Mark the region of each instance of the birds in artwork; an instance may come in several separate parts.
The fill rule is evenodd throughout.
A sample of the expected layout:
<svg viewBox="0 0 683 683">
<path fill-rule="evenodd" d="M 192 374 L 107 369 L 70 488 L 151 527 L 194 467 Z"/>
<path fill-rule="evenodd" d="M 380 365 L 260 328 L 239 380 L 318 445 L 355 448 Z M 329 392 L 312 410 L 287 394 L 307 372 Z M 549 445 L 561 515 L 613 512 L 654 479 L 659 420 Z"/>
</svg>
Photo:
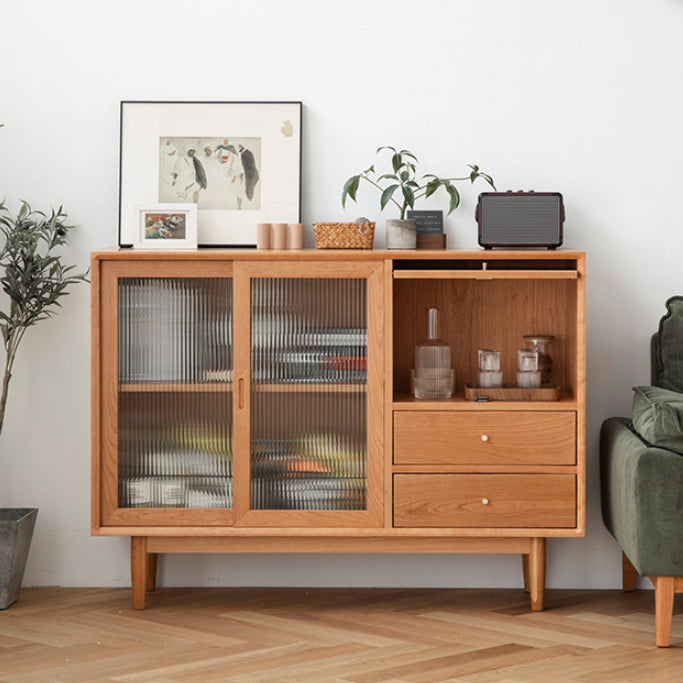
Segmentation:
<svg viewBox="0 0 683 683">
<path fill-rule="evenodd" d="M 247 199 L 252 200 L 254 196 L 254 190 L 256 185 L 260 178 L 256 164 L 255 158 L 253 153 L 240 144 L 238 147 L 241 161 L 244 173 L 245 183 L 245 192 Z"/>
</svg>

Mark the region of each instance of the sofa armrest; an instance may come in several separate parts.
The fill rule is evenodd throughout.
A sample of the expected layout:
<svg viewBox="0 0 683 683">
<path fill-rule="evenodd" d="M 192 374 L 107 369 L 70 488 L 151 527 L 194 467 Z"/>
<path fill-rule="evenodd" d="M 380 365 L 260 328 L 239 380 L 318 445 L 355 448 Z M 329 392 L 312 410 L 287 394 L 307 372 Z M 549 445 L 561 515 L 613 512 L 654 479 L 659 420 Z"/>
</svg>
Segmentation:
<svg viewBox="0 0 683 683">
<path fill-rule="evenodd" d="M 603 423 L 600 438 L 600 453 L 602 508 L 603 521 L 640 575 L 652 576 L 683 576 L 683 456 L 660 448 L 650 447 L 629 428 L 629 418 L 609 418 Z"/>
</svg>

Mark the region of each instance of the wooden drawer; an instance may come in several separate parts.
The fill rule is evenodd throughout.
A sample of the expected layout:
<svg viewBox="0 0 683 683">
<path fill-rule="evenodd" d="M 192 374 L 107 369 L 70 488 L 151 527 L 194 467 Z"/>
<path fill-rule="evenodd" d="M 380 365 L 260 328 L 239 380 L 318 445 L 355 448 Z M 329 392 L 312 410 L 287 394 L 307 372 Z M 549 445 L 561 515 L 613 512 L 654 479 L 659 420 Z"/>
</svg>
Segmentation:
<svg viewBox="0 0 683 683">
<path fill-rule="evenodd" d="M 470 465 L 475 464 L 498 465 L 573 465 L 576 461 L 576 414 L 572 411 L 490 411 L 482 412 L 468 411 L 412 412 L 394 412 L 394 463 L 404 465 Z"/>
<path fill-rule="evenodd" d="M 576 523 L 576 482 L 574 474 L 396 474 L 394 478 L 394 527 L 474 527 L 507 528 L 516 527 L 531 528 L 574 527 Z"/>
</svg>

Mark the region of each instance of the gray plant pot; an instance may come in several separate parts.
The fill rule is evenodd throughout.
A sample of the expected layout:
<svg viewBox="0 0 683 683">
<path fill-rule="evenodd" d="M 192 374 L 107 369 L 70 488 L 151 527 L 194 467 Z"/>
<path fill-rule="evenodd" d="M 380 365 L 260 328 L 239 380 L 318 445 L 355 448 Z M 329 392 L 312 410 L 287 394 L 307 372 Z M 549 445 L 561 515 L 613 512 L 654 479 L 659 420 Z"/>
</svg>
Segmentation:
<svg viewBox="0 0 683 683">
<path fill-rule="evenodd" d="M 0 508 L 0 609 L 5 609 L 18 599 L 34 528 L 38 512 L 38 508 Z"/>
<path fill-rule="evenodd" d="M 386 223 L 387 249 L 416 249 L 416 221 L 413 219 L 388 219 Z"/>
</svg>

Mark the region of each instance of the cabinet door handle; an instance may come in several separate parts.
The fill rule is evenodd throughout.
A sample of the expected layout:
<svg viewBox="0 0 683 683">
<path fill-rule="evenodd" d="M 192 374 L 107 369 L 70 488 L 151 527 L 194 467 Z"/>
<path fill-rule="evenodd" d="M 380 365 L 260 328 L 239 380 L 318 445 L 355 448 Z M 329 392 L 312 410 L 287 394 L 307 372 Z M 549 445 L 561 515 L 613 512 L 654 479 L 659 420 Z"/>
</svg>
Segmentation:
<svg viewBox="0 0 683 683">
<path fill-rule="evenodd" d="M 483 505 L 488 505 L 490 504 L 490 500 L 487 498 L 483 498 L 481 502 L 482 502 Z"/>
<path fill-rule="evenodd" d="M 244 379 L 240 378 L 238 381 L 238 405 L 239 409 L 244 409 Z"/>
<path fill-rule="evenodd" d="M 489 438 L 488 435 L 485 434 L 481 436 L 481 440 L 484 442 L 488 442 Z"/>
</svg>

